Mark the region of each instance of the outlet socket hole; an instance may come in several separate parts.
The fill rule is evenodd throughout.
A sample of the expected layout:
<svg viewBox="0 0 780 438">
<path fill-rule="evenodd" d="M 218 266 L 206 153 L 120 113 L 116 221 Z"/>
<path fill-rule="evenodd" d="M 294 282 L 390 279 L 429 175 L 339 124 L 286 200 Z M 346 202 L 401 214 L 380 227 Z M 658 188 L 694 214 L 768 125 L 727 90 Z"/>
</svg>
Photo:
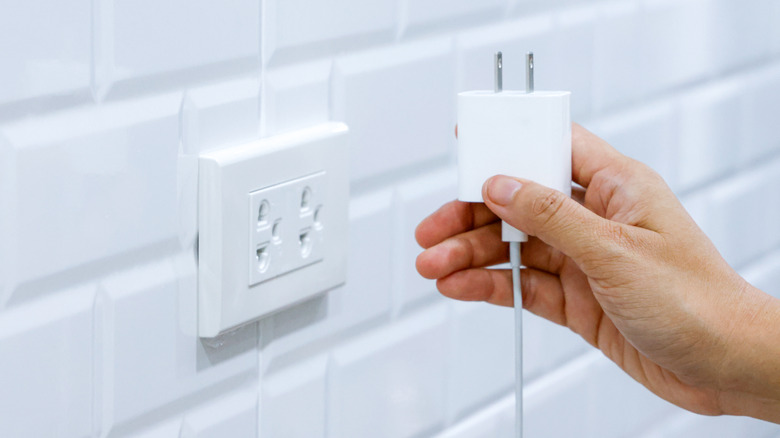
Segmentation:
<svg viewBox="0 0 780 438">
<path fill-rule="evenodd" d="M 257 218 L 259 224 L 261 224 L 267 221 L 269 213 L 270 213 L 270 205 L 268 201 L 267 200 L 263 200 L 258 210 L 258 214 Z"/>
<path fill-rule="evenodd" d="M 303 258 L 308 258 L 312 251 L 312 245 L 311 234 L 309 230 L 306 230 L 300 233 L 299 239 L 301 254 Z"/>
<path fill-rule="evenodd" d="M 264 244 L 258 247 L 256 251 L 258 267 L 259 272 L 263 273 L 267 271 L 270 264 L 270 256 L 268 244 Z"/>
<path fill-rule="evenodd" d="M 281 219 L 277 219 L 274 223 L 272 227 L 272 236 L 274 240 L 279 241 L 281 238 Z"/>
<path fill-rule="evenodd" d="M 322 218 L 321 213 L 323 207 L 320 204 L 315 210 L 313 215 L 313 219 L 315 226 L 321 227 L 322 226 L 321 219 Z"/>
<path fill-rule="evenodd" d="M 312 191 L 309 187 L 305 187 L 302 193 L 301 200 L 301 210 L 305 210 L 309 208 L 311 203 Z"/>
</svg>

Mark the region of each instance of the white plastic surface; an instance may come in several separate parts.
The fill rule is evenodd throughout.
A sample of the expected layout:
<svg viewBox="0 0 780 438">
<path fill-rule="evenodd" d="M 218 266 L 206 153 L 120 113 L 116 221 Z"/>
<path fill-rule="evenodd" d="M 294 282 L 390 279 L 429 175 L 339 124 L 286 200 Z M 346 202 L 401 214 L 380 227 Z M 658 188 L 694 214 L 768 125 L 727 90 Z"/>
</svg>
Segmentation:
<svg viewBox="0 0 780 438">
<path fill-rule="evenodd" d="M 347 126 L 340 123 L 328 123 L 310 128 L 202 155 L 199 164 L 199 336 L 213 337 L 227 330 L 268 315 L 345 283 L 349 196 Z M 257 248 L 266 242 L 277 245 L 266 269 L 261 272 L 251 271 L 258 268 Z M 300 237 L 308 230 L 312 245 L 311 251 L 304 255 Z M 259 205 L 267 198 L 270 209 L 265 222 L 258 217 Z M 310 209 L 301 205 L 302 193 L 307 186 L 311 188 Z M 278 230 L 278 241 L 274 241 L 273 224 L 281 218 L 281 226 Z"/>
<path fill-rule="evenodd" d="M 322 215 L 326 200 L 328 175 L 324 170 L 317 173 L 282 183 L 250 193 L 249 212 L 250 235 L 252 239 L 249 249 L 249 285 L 253 286 L 300 268 L 322 261 L 325 249 L 324 242 L 325 234 L 331 230 L 325 227 L 322 221 Z"/>
<path fill-rule="evenodd" d="M 571 191 L 571 134 L 570 93 L 566 91 L 539 91 L 532 93 L 505 91 L 498 93 L 491 91 L 471 91 L 458 94 L 458 138 L 459 200 L 466 202 L 483 202 L 482 187 L 485 181 L 495 175 L 507 175 L 531 180 L 570 195 Z M 503 237 L 504 241 L 527 241 L 525 233 L 503 224 Z"/>
</svg>

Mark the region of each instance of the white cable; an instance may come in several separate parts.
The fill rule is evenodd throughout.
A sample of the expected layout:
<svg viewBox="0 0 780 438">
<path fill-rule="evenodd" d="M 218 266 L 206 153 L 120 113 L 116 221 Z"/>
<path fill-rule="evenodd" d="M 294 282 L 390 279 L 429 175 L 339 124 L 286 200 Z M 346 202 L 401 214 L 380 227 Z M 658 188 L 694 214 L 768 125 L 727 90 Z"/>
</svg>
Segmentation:
<svg viewBox="0 0 780 438">
<path fill-rule="evenodd" d="M 510 242 L 510 263 L 512 270 L 513 290 L 515 314 L 515 334 L 516 338 L 515 353 L 515 373 L 516 383 L 515 387 L 516 407 L 516 438 L 522 438 L 523 432 L 523 333 L 522 314 L 523 310 L 522 301 L 522 292 L 520 275 L 521 271 L 521 242 Z"/>
<path fill-rule="evenodd" d="M 501 51 L 494 55 L 494 91 L 478 90 L 458 93 L 458 200 L 471 203 L 483 202 L 483 184 L 495 175 L 509 175 L 524 178 L 571 195 L 571 142 L 570 91 L 535 91 L 534 86 L 534 55 L 529 52 L 526 56 L 526 91 L 503 90 L 503 57 Z M 502 241 L 510 243 L 510 260 L 512 267 L 516 339 L 516 438 L 522 438 L 523 416 L 523 364 L 521 270 L 520 242 L 528 241 L 526 233 L 502 222 Z"/>
</svg>

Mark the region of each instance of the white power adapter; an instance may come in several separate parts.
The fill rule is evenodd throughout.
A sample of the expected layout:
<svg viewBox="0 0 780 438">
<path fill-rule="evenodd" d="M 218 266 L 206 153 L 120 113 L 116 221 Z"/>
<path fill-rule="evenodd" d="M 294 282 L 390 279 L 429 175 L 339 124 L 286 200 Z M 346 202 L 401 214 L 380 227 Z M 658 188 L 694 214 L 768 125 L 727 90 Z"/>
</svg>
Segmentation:
<svg viewBox="0 0 780 438">
<path fill-rule="evenodd" d="M 496 89 L 492 91 L 469 91 L 458 94 L 458 144 L 459 200 L 466 202 L 483 202 L 482 187 L 486 180 L 495 175 L 505 175 L 528 179 L 571 195 L 571 140 L 570 91 L 533 91 L 533 53 L 527 56 L 527 91 L 502 91 L 502 57 L 500 51 L 496 56 Z M 502 230 L 503 240 L 509 242 L 527 242 L 526 234 L 505 224 Z"/>
<path fill-rule="evenodd" d="M 459 200 L 466 202 L 483 202 L 482 187 L 486 180 L 496 174 L 525 178 L 571 195 L 571 138 L 570 91 L 534 91 L 534 64 L 533 53 L 528 54 L 526 60 L 526 91 L 503 91 L 503 61 L 500 51 L 495 56 L 495 89 L 491 91 L 471 91 L 458 94 L 458 146 Z M 520 242 L 527 242 L 528 234 L 502 222 L 502 240 L 510 243 L 510 263 L 512 267 L 514 288 L 516 337 L 516 437 L 522 437 L 522 297 L 520 285 Z"/>
</svg>

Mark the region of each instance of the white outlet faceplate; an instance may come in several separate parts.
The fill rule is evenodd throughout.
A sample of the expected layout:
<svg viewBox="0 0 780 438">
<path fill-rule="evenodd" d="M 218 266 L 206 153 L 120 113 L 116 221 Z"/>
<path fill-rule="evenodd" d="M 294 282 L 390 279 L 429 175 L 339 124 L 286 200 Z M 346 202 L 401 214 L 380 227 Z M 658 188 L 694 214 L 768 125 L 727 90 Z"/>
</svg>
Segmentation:
<svg viewBox="0 0 780 438">
<path fill-rule="evenodd" d="M 328 123 L 307 129 L 205 154 L 199 159 L 199 333 L 200 337 L 213 337 L 227 330 L 268 315 L 340 285 L 346 278 L 346 249 L 349 193 L 347 127 L 340 123 Z"/>
<path fill-rule="evenodd" d="M 327 175 L 324 171 L 249 193 L 249 229 L 251 241 L 249 256 L 249 287 L 279 276 L 323 260 L 325 235 L 329 230 L 324 227 L 323 219 L 327 188 Z"/>
</svg>

